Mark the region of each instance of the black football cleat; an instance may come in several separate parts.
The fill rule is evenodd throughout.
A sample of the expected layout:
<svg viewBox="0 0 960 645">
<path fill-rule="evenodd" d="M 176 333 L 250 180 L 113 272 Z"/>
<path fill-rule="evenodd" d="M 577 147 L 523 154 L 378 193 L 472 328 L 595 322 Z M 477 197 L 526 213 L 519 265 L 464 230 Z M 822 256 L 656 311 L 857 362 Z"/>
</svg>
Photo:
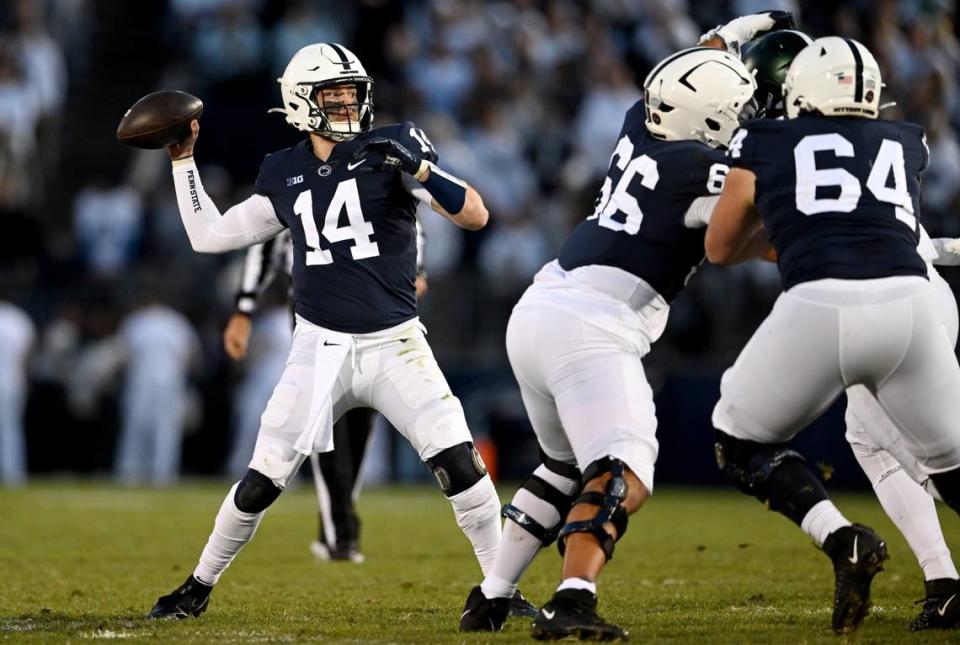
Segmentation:
<svg viewBox="0 0 960 645">
<path fill-rule="evenodd" d="M 209 597 L 213 587 L 202 583 L 191 574 L 184 583 L 170 594 L 160 597 L 148 615 L 148 618 L 159 619 L 182 619 L 192 616 L 196 617 L 205 612 L 209 603 Z"/>
<path fill-rule="evenodd" d="M 510 601 L 510 607 L 509 616 L 514 617 L 534 618 L 537 614 L 539 610 L 523 596 L 518 588 Z"/>
<path fill-rule="evenodd" d="M 910 627 L 911 631 L 921 631 L 935 629 L 956 629 L 960 627 L 960 584 L 957 579 L 943 578 L 925 582 L 926 598 L 922 601 L 923 607 L 918 617 L 911 622 Z"/>
<path fill-rule="evenodd" d="M 497 598 L 489 599 L 484 596 L 479 586 L 475 586 L 471 591 L 466 601 L 459 623 L 459 632 L 495 632 L 500 631 L 511 610 L 512 600 L 508 598 Z"/>
<path fill-rule="evenodd" d="M 883 570 L 883 562 L 889 558 L 885 543 L 871 528 L 858 524 L 838 529 L 829 535 L 823 545 L 823 551 L 832 559 L 835 577 L 835 592 L 832 619 L 832 628 L 838 634 L 850 634 L 856 630 L 868 613 L 871 582 L 876 573 Z"/>
<path fill-rule="evenodd" d="M 539 640 L 558 640 L 572 637 L 581 640 L 606 641 L 628 641 L 628 632 L 617 626 L 606 622 L 596 614 L 597 597 L 587 590 L 575 589 L 566 589 L 555 593 L 551 599 L 538 613 L 531 628 L 532 638 Z"/>
</svg>

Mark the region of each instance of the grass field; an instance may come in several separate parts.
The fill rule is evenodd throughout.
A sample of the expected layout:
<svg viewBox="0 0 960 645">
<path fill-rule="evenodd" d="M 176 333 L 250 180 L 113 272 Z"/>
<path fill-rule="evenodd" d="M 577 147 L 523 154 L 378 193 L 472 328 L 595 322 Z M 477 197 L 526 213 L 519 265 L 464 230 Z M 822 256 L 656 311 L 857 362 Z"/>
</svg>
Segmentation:
<svg viewBox="0 0 960 645">
<path fill-rule="evenodd" d="M 429 488 L 367 490 L 360 501 L 366 564 L 314 563 L 307 549 L 315 529 L 314 500 L 307 486 L 287 493 L 272 507 L 254 540 L 227 572 L 212 597 L 210 610 L 199 619 L 159 623 L 142 619 L 156 598 L 174 588 L 191 572 L 227 486 L 222 483 L 189 484 L 167 491 L 118 489 L 91 483 L 49 482 L 14 491 L 0 490 L 0 641 L 61 643 L 105 639 L 162 642 L 334 642 L 499 643 L 530 642 L 527 623 L 511 620 L 501 634 L 465 638 L 454 630 L 468 589 L 480 580 L 479 570 L 442 494 Z M 839 642 L 829 629 L 832 576 L 829 561 L 790 523 L 736 492 L 664 489 L 635 517 L 600 585 L 601 614 L 629 629 L 635 642 L 714 643 Z M 856 637 L 859 643 L 952 642 L 959 634 L 911 634 L 905 627 L 917 610 L 912 602 L 923 595 L 920 571 L 905 543 L 871 497 L 838 496 L 838 504 L 849 517 L 872 525 L 888 539 L 892 560 L 874 584 L 874 610 Z M 554 548 L 540 555 L 521 587 L 534 603 L 545 602 L 557 582 L 559 559 Z M 960 520 L 944 510 L 944 526 L 949 542 L 960 541 Z"/>
</svg>

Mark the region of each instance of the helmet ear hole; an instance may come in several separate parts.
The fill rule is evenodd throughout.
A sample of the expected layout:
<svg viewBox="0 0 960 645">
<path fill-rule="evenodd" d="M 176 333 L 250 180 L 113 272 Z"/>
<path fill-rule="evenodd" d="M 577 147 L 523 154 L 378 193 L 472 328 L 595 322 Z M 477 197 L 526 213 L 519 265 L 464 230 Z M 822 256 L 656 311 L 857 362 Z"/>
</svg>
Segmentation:
<svg viewBox="0 0 960 645">
<path fill-rule="evenodd" d="M 705 121 L 706 125 L 713 131 L 718 131 L 721 129 L 721 125 L 715 120 L 711 118 L 706 118 Z"/>
</svg>

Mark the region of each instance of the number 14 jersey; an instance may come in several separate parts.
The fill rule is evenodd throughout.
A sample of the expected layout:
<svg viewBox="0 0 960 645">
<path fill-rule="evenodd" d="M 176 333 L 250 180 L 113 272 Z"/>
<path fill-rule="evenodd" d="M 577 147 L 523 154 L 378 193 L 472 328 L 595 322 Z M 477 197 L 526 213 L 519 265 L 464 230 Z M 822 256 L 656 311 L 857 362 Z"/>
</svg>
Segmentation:
<svg viewBox="0 0 960 645">
<path fill-rule="evenodd" d="M 668 302 L 674 299 L 704 258 L 705 217 L 695 220 L 687 215 L 696 200 L 721 194 L 728 167 L 723 153 L 695 140 L 663 141 L 653 138 L 645 128 L 645 110 L 642 102 L 637 102 L 627 113 L 594 213 L 572 231 L 562 248 L 558 259 L 562 268 L 568 271 L 581 266 L 599 265 L 616 267 L 641 278 Z M 703 210 L 708 213 L 713 209 L 711 204 Z"/>
<path fill-rule="evenodd" d="M 405 188 L 400 170 L 374 171 L 384 155 L 370 151 L 359 160 L 352 155 L 368 137 L 389 137 L 432 162 L 438 158 L 426 135 L 409 122 L 381 127 L 336 145 L 326 162 L 316 157 L 308 140 L 265 157 L 256 184 L 256 192 L 269 198 L 279 221 L 290 229 L 293 247 L 292 279 L 295 312 L 316 325 L 345 333 L 369 333 L 396 326 L 417 316 L 415 284 L 417 261 L 415 212 L 418 200 Z"/>
</svg>

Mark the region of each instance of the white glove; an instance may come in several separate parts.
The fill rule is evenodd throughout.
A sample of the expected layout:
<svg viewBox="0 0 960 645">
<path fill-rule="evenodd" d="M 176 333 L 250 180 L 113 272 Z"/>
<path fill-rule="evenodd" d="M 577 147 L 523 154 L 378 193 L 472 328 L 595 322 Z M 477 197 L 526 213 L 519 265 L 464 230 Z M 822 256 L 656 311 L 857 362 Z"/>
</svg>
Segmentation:
<svg viewBox="0 0 960 645">
<path fill-rule="evenodd" d="M 759 34 L 773 30 L 776 25 L 784 20 L 784 12 L 767 12 L 738 17 L 723 25 L 718 26 L 701 36 L 698 44 L 715 37 L 720 37 L 724 42 L 729 52 L 739 57 L 742 45 L 752 40 Z M 792 25 L 792 15 L 788 19 L 791 24 L 780 28 L 788 28 Z"/>
<path fill-rule="evenodd" d="M 935 265 L 942 266 L 955 266 L 960 265 L 960 238 L 933 238 L 931 241 L 939 257 L 934 262 Z"/>
</svg>

